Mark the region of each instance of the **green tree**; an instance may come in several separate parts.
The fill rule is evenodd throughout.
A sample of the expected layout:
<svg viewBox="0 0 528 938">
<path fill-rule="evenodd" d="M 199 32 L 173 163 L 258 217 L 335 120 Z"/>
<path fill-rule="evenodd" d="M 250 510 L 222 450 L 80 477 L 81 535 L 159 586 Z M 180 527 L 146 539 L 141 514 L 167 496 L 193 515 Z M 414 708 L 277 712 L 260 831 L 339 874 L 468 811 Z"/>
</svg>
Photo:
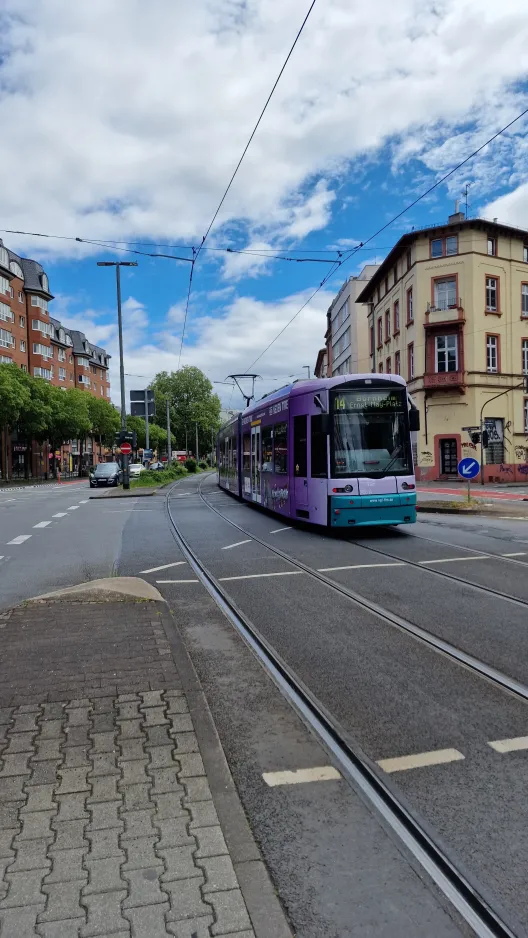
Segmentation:
<svg viewBox="0 0 528 938">
<path fill-rule="evenodd" d="M 189 450 L 195 451 L 195 429 L 198 425 L 200 451 L 208 452 L 211 446 L 211 433 L 215 434 L 219 428 L 221 404 L 219 397 L 214 393 L 212 383 L 198 367 L 186 366 L 175 373 L 162 372 L 157 374 L 151 385 L 154 390 L 156 406 L 156 422 L 163 428 L 165 421 L 167 397 L 170 403 L 171 430 L 174 435 L 177 448 L 183 450 L 186 446 L 186 437 Z"/>
<path fill-rule="evenodd" d="M 32 378 L 11 364 L 1 364 L 0 369 L 0 437 L 2 429 L 4 433 L 4 446 L 3 451 L 0 455 L 1 476 L 5 479 L 9 479 L 9 465 L 7 444 L 10 432 L 15 429 L 22 414 L 31 407 L 31 385 Z"/>
<path fill-rule="evenodd" d="M 87 394 L 88 400 L 88 409 L 90 420 L 90 434 L 97 439 L 100 445 L 111 446 L 114 441 L 115 433 L 120 429 L 120 414 L 110 402 L 102 398 L 97 398 Z"/>
</svg>

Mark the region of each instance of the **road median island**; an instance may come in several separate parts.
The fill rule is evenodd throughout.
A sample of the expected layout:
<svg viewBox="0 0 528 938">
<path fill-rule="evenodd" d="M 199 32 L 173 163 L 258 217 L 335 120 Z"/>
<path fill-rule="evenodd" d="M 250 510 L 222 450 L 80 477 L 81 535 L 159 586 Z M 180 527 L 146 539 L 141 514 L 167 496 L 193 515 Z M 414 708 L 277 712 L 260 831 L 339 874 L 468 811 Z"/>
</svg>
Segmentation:
<svg viewBox="0 0 528 938">
<path fill-rule="evenodd" d="M 417 513 L 425 512 L 443 514 L 481 515 L 492 517 L 510 517 L 517 520 L 521 518 L 528 520 L 528 501 L 508 501 L 496 499 L 496 503 L 492 504 L 480 500 L 472 499 L 470 504 L 461 500 L 430 500 L 418 501 L 417 508 Z"/>
</svg>

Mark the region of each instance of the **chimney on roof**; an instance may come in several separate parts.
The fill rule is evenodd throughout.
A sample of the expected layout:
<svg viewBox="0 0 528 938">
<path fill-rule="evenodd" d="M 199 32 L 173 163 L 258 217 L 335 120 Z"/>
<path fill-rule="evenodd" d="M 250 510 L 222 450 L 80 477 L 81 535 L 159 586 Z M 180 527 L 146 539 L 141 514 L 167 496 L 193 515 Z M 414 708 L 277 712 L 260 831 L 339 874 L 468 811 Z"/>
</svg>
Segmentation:
<svg viewBox="0 0 528 938">
<path fill-rule="evenodd" d="M 465 219 L 465 214 L 459 211 L 459 201 L 458 198 L 455 202 L 455 210 L 454 214 L 450 215 L 448 218 L 448 224 L 454 224 L 459 223 Z"/>
<path fill-rule="evenodd" d="M 496 223 L 498 223 L 498 219 L 496 216 L 494 219 L 493 217 L 493 222 Z"/>
</svg>

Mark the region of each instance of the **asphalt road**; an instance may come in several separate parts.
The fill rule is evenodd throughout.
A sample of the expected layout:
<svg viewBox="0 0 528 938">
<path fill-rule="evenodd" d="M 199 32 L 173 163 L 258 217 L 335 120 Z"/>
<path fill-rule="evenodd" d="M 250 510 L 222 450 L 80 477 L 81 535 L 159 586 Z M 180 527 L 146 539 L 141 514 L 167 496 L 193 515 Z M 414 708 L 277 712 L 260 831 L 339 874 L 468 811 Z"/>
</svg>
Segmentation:
<svg viewBox="0 0 528 938">
<path fill-rule="evenodd" d="M 526 624 L 528 609 L 528 522 L 484 517 L 420 515 L 418 524 L 390 531 L 358 532 L 337 536 L 299 527 L 237 502 L 215 487 L 213 478 L 200 478 L 208 498 L 226 517 L 250 533 L 246 535 L 213 512 L 196 495 L 198 480 L 187 480 L 174 490 L 170 504 L 178 525 L 200 557 L 238 605 L 369 758 L 386 766 L 392 784 L 446 845 L 446 849 L 511 917 L 517 934 L 528 933 L 528 910 L 525 899 L 528 864 L 528 748 L 493 748 L 490 743 L 528 736 L 527 704 L 502 691 L 306 574 L 250 537 L 252 533 L 389 610 L 430 631 L 528 685 Z M 320 764 L 316 746 L 228 624 L 214 609 L 174 543 L 163 497 L 90 500 L 88 483 L 0 495 L 0 609 L 58 586 L 114 574 L 142 575 L 160 589 L 176 613 L 210 703 L 235 780 L 280 894 L 300 934 L 307 936 L 357 934 L 348 929 L 346 912 L 351 890 L 350 872 L 372 842 L 372 817 L 359 813 L 357 798 L 333 783 L 269 790 L 261 784 L 262 771 Z M 394 847 L 380 836 L 366 866 L 389 884 L 376 900 L 380 917 L 372 935 L 415 934 L 411 920 L 383 925 L 384 906 L 403 889 L 422 912 L 425 900 L 412 877 L 402 885 L 394 875 Z M 421 753 L 434 760 L 438 750 L 451 752 L 452 761 L 419 766 Z M 449 918 L 429 934 L 461 934 Z M 373 874 L 367 891 L 376 892 Z M 406 765 L 384 762 L 404 758 Z M 30 533 L 29 540 L 8 544 Z"/>
</svg>

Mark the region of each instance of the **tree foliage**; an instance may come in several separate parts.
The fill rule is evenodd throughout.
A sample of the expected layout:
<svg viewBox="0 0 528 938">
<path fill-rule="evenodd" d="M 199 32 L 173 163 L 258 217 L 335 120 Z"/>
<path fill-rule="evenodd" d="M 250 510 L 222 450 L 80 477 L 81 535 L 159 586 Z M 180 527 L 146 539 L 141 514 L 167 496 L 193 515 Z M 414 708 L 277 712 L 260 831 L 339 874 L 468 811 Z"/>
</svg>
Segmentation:
<svg viewBox="0 0 528 938">
<path fill-rule="evenodd" d="M 214 393 L 212 384 L 199 368 L 192 366 L 186 366 L 176 372 L 161 372 L 157 374 L 151 385 L 154 391 L 156 407 L 156 422 L 161 428 L 165 424 L 166 400 L 169 399 L 170 409 L 171 431 L 174 435 L 177 448 L 183 450 L 186 445 L 186 431 L 189 450 L 195 450 L 195 429 L 198 425 L 199 443 L 200 452 L 208 452 L 211 448 L 211 435 L 216 433 L 220 425 L 221 402 L 218 396 Z"/>
<path fill-rule="evenodd" d="M 101 439 L 105 445 L 112 445 L 116 431 L 120 428 L 120 414 L 110 402 L 102 398 L 95 398 L 90 395 L 88 398 L 88 408 L 90 420 L 90 430 L 91 434 Z"/>
</svg>

